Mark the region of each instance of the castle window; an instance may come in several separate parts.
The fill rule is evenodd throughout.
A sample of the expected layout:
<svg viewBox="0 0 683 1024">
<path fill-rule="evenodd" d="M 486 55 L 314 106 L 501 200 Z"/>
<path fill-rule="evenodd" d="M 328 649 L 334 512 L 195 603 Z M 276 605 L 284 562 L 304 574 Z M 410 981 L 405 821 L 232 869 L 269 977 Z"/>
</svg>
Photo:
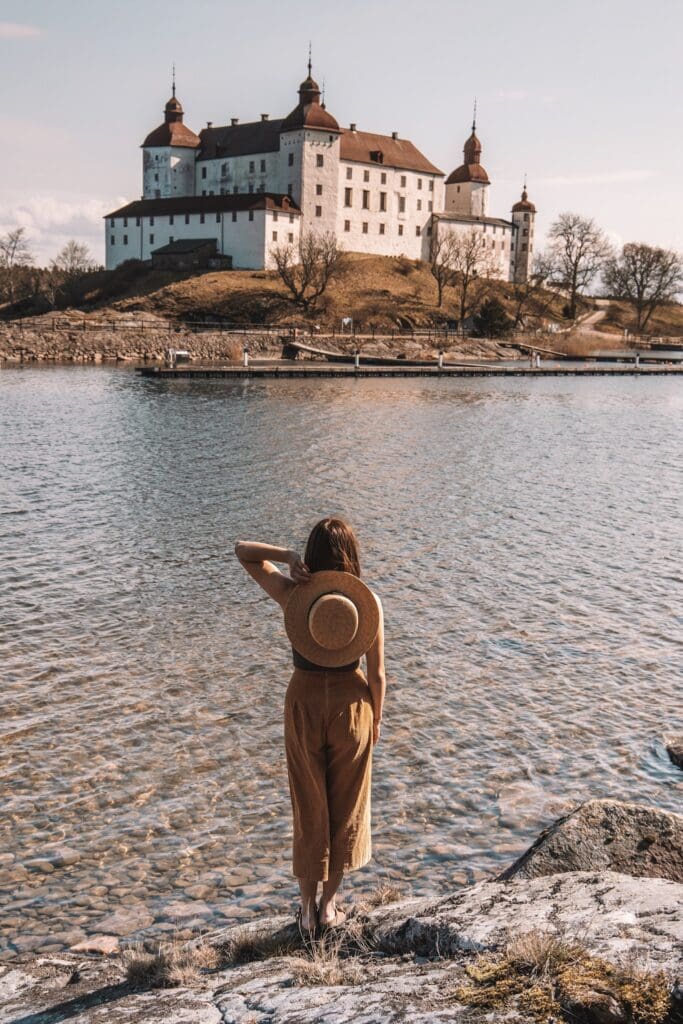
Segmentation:
<svg viewBox="0 0 683 1024">
<path fill-rule="evenodd" d="M 251 210 L 249 212 L 249 218 L 248 216 L 249 221 L 253 221 L 254 219 L 254 212 L 255 211 Z"/>
<path fill-rule="evenodd" d="M 174 216 L 175 215 L 171 214 L 169 216 L 169 226 L 172 226 L 174 223 Z"/>
<path fill-rule="evenodd" d="M 530 218 L 528 213 L 525 213 L 524 216 L 524 221 L 527 222 L 528 222 Z"/>
<path fill-rule="evenodd" d="M 254 186 L 253 183 L 249 183 L 248 190 L 249 194 L 253 194 L 254 190 Z"/>
<path fill-rule="evenodd" d="M 403 235 L 403 226 L 404 225 L 400 224 L 398 226 L 398 235 L 401 236 Z"/>
<path fill-rule="evenodd" d="M 123 245 L 128 245 L 128 236 L 129 235 L 125 234 L 123 236 Z"/>
<path fill-rule="evenodd" d="M 237 222 L 237 211 L 233 211 L 232 214 L 232 222 Z"/>
<path fill-rule="evenodd" d="M 379 197 L 379 210 L 382 212 L 386 212 L 387 208 L 387 192 L 380 192 Z"/>
<path fill-rule="evenodd" d="M 495 226 L 494 224 L 492 229 L 494 234 L 496 234 L 497 228 L 496 224 Z"/>
<path fill-rule="evenodd" d="M 188 225 L 190 224 L 190 216 L 189 214 L 185 214 L 184 221 L 185 219 L 185 224 Z"/>
<path fill-rule="evenodd" d="M 155 173 L 154 177 L 154 181 L 157 182 L 159 182 L 159 174 L 157 173 Z"/>
<path fill-rule="evenodd" d="M 528 228 L 524 228 L 523 231 L 523 236 L 528 236 Z"/>
<path fill-rule="evenodd" d="M 370 208 L 370 194 L 369 190 L 363 190 L 362 201 L 362 208 L 366 210 Z"/>
<path fill-rule="evenodd" d="M 319 167 L 323 167 L 324 165 L 324 156 L 321 154 L 317 154 L 316 157 L 316 166 Z"/>
<path fill-rule="evenodd" d="M 289 243 L 293 243 L 294 241 L 294 234 L 290 232 L 289 234 L 288 232 L 288 239 Z"/>
<path fill-rule="evenodd" d="M 112 218 L 110 220 L 110 227 L 114 228 L 115 226 L 115 220 L 116 219 Z"/>
<path fill-rule="evenodd" d="M 386 184 L 387 178 L 386 172 L 382 172 L 381 175 L 381 184 Z"/>
<path fill-rule="evenodd" d="M 207 175 L 207 170 L 206 166 L 203 166 L 201 170 L 201 175 L 202 179 L 206 179 Z"/>
<path fill-rule="evenodd" d="M 288 187 L 288 196 L 292 197 L 293 195 L 293 184 L 289 182 Z"/>
<path fill-rule="evenodd" d="M 344 231 L 346 232 L 350 232 L 351 228 L 351 224 L 350 220 L 345 220 L 344 223 Z"/>
<path fill-rule="evenodd" d="M 254 173 L 255 169 L 255 162 L 250 160 L 249 165 L 249 171 L 250 173 Z"/>
<path fill-rule="evenodd" d="M 155 237 L 153 233 L 150 233 L 149 238 L 149 242 L 150 244 L 154 244 L 154 237 Z"/>
<path fill-rule="evenodd" d="M 457 188 L 457 193 L 460 193 L 461 189 L 460 185 L 458 185 Z"/>
<path fill-rule="evenodd" d="M 278 233 L 277 231 L 273 231 L 272 234 L 272 241 L 276 242 L 278 239 Z"/>
<path fill-rule="evenodd" d="M 430 224 L 427 229 L 427 235 L 430 236 L 432 235 L 432 227 Z"/>
<path fill-rule="evenodd" d="M 406 201 L 404 196 L 399 196 L 399 213 L 404 213 L 405 211 L 405 203 Z"/>
<path fill-rule="evenodd" d="M 128 219 L 129 218 L 125 217 L 123 219 L 123 226 L 126 227 L 128 226 Z"/>
<path fill-rule="evenodd" d="M 527 245 L 525 242 L 522 246 L 522 251 L 526 252 L 527 250 Z"/>
<path fill-rule="evenodd" d="M 418 238 L 421 234 L 421 228 L 418 224 L 418 226 L 416 226 L 416 236 L 418 236 Z"/>
<path fill-rule="evenodd" d="M 323 193 L 323 188 L 322 184 L 317 184 L 316 187 L 316 195 L 321 196 Z"/>
<path fill-rule="evenodd" d="M 115 237 L 114 235 L 110 235 L 110 245 L 113 246 L 115 245 Z"/>
<path fill-rule="evenodd" d="M 362 225 L 362 233 L 367 234 L 368 232 L 368 226 L 369 228 L 368 222 L 363 222 Z"/>
<path fill-rule="evenodd" d="M 174 236 L 170 235 L 169 238 L 169 243 L 172 243 L 174 240 Z"/>
<path fill-rule="evenodd" d="M 418 178 L 417 181 L 417 188 L 418 190 L 422 190 L 422 185 L 423 183 L 421 178 Z"/>
<path fill-rule="evenodd" d="M 228 166 L 227 162 L 224 162 L 221 166 L 221 175 L 224 176 L 226 175 L 228 170 Z"/>
<path fill-rule="evenodd" d="M 150 227 L 153 226 L 154 226 L 154 216 L 150 216 L 149 219 L 149 223 Z"/>
<path fill-rule="evenodd" d="M 422 209 L 422 201 L 423 200 L 419 199 L 417 201 L 417 211 L 421 211 Z"/>
<path fill-rule="evenodd" d="M 233 194 L 238 194 L 239 190 L 239 188 L 236 184 L 234 187 L 233 185 Z"/>
<path fill-rule="evenodd" d="M 288 164 L 289 166 L 293 166 L 294 162 L 294 154 L 295 153 L 291 152 L 288 155 Z"/>
<path fill-rule="evenodd" d="M 278 220 L 278 212 L 276 211 L 274 211 L 272 216 L 273 222 L 277 222 Z"/>
<path fill-rule="evenodd" d="M 345 195 L 344 204 L 347 208 L 352 206 L 352 188 L 345 188 Z"/>
<path fill-rule="evenodd" d="M 402 175 L 400 181 L 402 189 L 403 188 L 405 188 L 407 183 L 407 179 L 405 175 Z"/>
<path fill-rule="evenodd" d="M 364 182 L 369 182 L 370 178 L 370 175 L 368 170 L 364 170 L 363 177 Z"/>
<path fill-rule="evenodd" d="M 428 209 L 430 213 L 433 209 L 433 202 L 430 200 L 428 203 Z"/>
<path fill-rule="evenodd" d="M 263 158 L 260 162 L 260 168 L 261 172 L 265 172 L 266 170 L 266 162 Z"/>
<path fill-rule="evenodd" d="M 136 227 L 139 227 L 141 222 L 141 220 L 139 216 L 137 217 L 136 218 Z"/>
<path fill-rule="evenodd" d="M 315 213 L 316 217 L 321 217 L 322 215 L 322 207 L 320 206 L 316 206 L 315 209 Z"/>
<path fill-rule="evenodd" d="M 201 212 L 200 215 L 200 223 L 203 224 L 205 223 L 205 216 L 204 212 Z"/>
<path fill-rule="evenodd" d="M 434 187 L 434 181 L 435 180 L 431 179 L 429 181 L 429 190 L 432 191 L 433 191 Z"/>
<path fill-rule="evenodd" d="M 380 222 L 379 227 L 379 234 L 384 236 L 385 232 L 385 224 Z"/>
<path fill-rule="evenodd" d="M 216 222 L 216 223 L 220 223 L 221 219 L 221 215 L 218 211 L 215 216 Z"/>
<path fill-rule="evenodd" d="M 353 175 L 353 171 L 352 167 L 347 167 L 346 170 L 346 176 L 347 180 L 351 180 Z"/>
</svg>

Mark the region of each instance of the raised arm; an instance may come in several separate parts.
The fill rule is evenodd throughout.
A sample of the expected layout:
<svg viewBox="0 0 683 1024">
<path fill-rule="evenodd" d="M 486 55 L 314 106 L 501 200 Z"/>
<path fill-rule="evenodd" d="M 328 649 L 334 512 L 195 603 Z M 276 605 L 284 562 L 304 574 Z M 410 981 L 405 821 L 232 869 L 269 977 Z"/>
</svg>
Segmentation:
<svg viewBox="0 0 683 1024">
<path fill-rule="evenodd" d="M 374 641 L 367 653 L 367 675 L 373 706 L 373 740 L 375 744 L 379 741 L 386 688 L 386 680 L 384 658 L 384 631 L 383 610 L 379 598 L 375 595 L 380 614 L 378 631 Z"/>
<path fill-rule="evenodd" d="M 235 545 L 235 553 L 241 564 L 249 574 L 266 592 L 274 600 L 284 608 L 295 584 L 308 581 L 310 574 L 308 569 L 298 553 L 292 550 L 257 542 L 237 541 Z M 285 575 L 276 567 L 275 562 L 286 564 L 290 571 L 290 576 Z"/>
</svg>

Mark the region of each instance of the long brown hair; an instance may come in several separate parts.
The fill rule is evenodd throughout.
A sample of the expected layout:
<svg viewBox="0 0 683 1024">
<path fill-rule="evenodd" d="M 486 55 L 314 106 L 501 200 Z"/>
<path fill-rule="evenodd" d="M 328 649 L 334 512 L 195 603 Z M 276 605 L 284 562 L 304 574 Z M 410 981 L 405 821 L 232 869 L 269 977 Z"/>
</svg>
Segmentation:
<svg viewBox="0 0 683 1024">
<path fill-rule="evenodd" d="M 358 542 L 353 529 L 345 520 L 339 517 L 326 517 L 318 522 L 311 531 L 306 546 L 304 560 L 311 572 L 326 570 L 338 570 L 350 573 L 358 577 L 361 575 Z"/>
</svg>

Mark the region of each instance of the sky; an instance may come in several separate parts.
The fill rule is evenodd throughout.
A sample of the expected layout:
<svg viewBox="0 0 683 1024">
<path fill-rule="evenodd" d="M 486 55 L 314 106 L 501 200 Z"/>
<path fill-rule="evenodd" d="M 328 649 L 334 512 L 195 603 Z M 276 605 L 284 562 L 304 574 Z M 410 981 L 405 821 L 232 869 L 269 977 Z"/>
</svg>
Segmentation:
<svg viewBox="0 0 683 1024">
<path fill-rule="evenodd" d="M 561 211 L 571 210 L 595 219 L 615 244 L 636 240 L 683 250 L 683 161 L 681 44 L 683 40 L 683 0 L 466 0 L 190 0 L 0 0 L 0 233 L 25 225 L 38 263 L 51 259 L 70 237 L 86 243 L 97 261 L 104 260 L 103 214 L 141 195 L 142 138 L 163 120 L 163 107 L 170 94 L 172 63 L 177 67 L 177 90 L 190 128 L 258 119 L 261 113 L 284 117 L 295 105 L 311 41 L 314 75 L 325 86 L 327 106 L 341 124 L 409 138 L 447 174 L 462 162 L 462 147 L 470 128 L 475 97 L 483 163 L 491 180 L 489 213 L 506 218 L 527 173 L 529 196 L 538 207 L 538 241 Z"/>
</svg>

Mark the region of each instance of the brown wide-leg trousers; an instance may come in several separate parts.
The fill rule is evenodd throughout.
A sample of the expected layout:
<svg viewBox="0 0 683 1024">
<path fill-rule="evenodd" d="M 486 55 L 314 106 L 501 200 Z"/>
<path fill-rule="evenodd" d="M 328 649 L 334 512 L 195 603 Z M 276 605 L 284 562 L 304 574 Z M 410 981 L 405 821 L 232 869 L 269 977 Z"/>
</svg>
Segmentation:
<svg viewBox="0 0 683 1024">
<path fill-rule="evenodd" d="M 288 686 L 285 702 L 285 742 L 293 817 L 293 874 L 302 879 L 326 881 L 330 874 L 361 867 L 371 858 L 370 801 L 373 708 L 367 682 L 360 669 L 344 671 L 307 671 L 295 669 Z"/>
</svg>

